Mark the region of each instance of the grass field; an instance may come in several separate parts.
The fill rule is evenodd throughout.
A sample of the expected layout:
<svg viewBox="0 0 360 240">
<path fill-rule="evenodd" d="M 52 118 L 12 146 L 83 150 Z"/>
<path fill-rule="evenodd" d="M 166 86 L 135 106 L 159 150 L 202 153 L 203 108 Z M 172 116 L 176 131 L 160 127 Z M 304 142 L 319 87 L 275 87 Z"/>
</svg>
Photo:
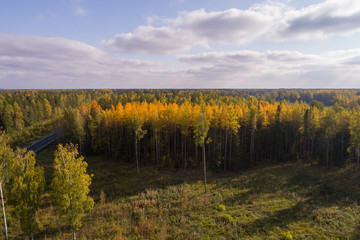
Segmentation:
<svg viewBox="0 0 360 240">
<path fill-rule="evenodd" d="M 95 201 L 95 208 L 83 217 L 83 226 L 77 233 L 78 239 L 360 239 L 360 209 L 358 205 L 360 198 L 360 188 L 354 184 L 354 166 L 328 169 L 299 163 L 267 166 L 242 172 L 209 173 L 208 193 L 204 194 L 201 171 L 156 171 L 150 167 L 141 167 L 141 177 L 137 178 L 135 166 L 118 162 L 106 161 L 101 157 L 89 157 L 85 159 L 89 163 L 88 171 L 94 175 L 91 187 L 91 194 Z M 55 213 L 50 203 L 49 196 L 45 194 L 42 209 L 39 213 L 41 231 L 35 235 L 35 239 L 71 239 L 71 231 Z M 54 145 L 38 154 L 38 163 L 45 166 L 47 183 L 51 182 L 51 168 Z M 16 221 L 9 215 L 9 228 L 11 239 L 24 239 Z"/>
</svg>

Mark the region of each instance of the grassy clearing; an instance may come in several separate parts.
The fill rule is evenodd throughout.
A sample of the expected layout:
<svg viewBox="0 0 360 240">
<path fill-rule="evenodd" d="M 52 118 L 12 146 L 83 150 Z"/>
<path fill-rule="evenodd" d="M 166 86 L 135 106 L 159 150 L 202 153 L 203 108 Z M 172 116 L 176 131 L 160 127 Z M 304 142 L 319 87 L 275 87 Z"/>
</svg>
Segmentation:
<svg viewBox="0 0 360 240">
<path fill-rule="evenodd" d="M 94 174 L 91 193 L 96 203 L 94 209 L 83 218 L 83 226 L 78 232 L 78 239 L 360 239 L 360 209 L 358 205 L 360 198 L 359 187 L 353 185 L 354 167 L 334 168 L 326 169 L 310 165 L 296 164 L 269 166 L 240 173 L 210 174 L 208 187 L 209 193 L 205 195 L 201 173 L 196 171 L 158 172 L 149 167 L 141 167 L 141 177 L 137 179 L 135 165 L 105 161 L 100 157 L 89 157 L 85 159 L 89 164 L 89 172 Z M 39 214 L 39 219 L 42 224 L 41 232 L 35 237 L 38 239 L 71 239 L 71 231 L 56 215 L 49 201 L 49 197 L 45 194 L 43 210 Z M 38 154 L 38 162 L 45 167 L 47 183 L 51 182 L 51 170 L 53 146 Z M 15 220 L 10 217 L 10 239 L 23 239 Z"/>
</svg>

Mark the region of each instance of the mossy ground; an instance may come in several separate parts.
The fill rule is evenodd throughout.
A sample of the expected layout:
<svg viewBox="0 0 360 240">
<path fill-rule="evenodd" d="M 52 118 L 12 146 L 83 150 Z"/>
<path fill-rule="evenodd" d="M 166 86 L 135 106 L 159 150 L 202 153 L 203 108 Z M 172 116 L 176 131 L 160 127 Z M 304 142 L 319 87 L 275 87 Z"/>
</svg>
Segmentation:
<svg viewBox="0 0 360 240">
<path fill-rule="evenodd" d="M 91 194 L 96 203 L 93 210 L 87 213 L 83 219 L 83 226 L 77 233 L 78 239 L 360 239 L 360 209 L 358 205 L 360 198 L 360 188 L 354 184 L 354 165 L 341 168 L 325 168 L 302 163 L 265 166 L 243 172 L 209 173 L 208 194 L 204 193 L 201 171 L 194 170 L 186 171 L 157 171 L 150 167 L 141 166 L 141 176 L 137 178 L 135 165 L 118 162 L 108 161 L 99 156 L 85 158 L 89 165 L 88 172 L 94 174 L 91 189 Z M 44 195 L 44 204 L 39 214 L 40 232 L 35 235 L 35 239 L 72 239 L 71 230 L 56 214 L 50 203 L 48 195 Z M 38 154 L 38 163 L 45 166 L 47 183 L 51 182 L 51 165 L 53 157 L 54 145 Z M 11 239 L 24 239 L 16 220 L 9 215 L 9 230 Z M 219 207 L 222 203 L 225 209 Z"/>
</svg>

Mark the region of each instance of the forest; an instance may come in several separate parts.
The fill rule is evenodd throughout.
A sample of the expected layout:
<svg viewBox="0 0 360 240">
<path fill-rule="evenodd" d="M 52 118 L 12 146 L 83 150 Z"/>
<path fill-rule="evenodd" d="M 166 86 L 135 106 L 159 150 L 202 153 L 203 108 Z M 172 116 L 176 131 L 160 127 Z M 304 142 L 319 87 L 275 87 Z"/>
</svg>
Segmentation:
<svg viewBox="0 0 360 240">
<path fill-rule="evenodd" d="M 206 89 L 202 90 L 160 89 L 102 89 L 98 90 L 0 90 L 1 158 L 0 181 L 4 189 L 4 201 L 9 207 L 9 239 L 20 239 L 27 236 L 43 239 L 68 239 L 70 233 L 75 240 L 75 229 L 83 239 L 158 239 L 163 234 L 168 239 L 217 239 L 222 235 L 226 239 L 242 238 L 257 239 L 265 238 L 280 239 L 316 239 L 357 238 L 358 226 L 349 225 L 348 232 L 340 232 L 346 220 L 332 219 L 323 221 L 336 221 L 335 227 L 324 223 L 315 215 L 311 221 L 315 226 L 284 226 L 284 222 L 298 217 L 297 205 L 301 204 L 301 213 L 313 208 L 309 216 L 317 211 L 316 204 L 327 202 L 338 208 L 350 207 L 347 213 L 350 218 L 360 217 L 360 210 L 355 207 L 360 199 L 357 183 L 360 152 L 360 90 L 354 89 Z M 286 201 L 275 209 L 280 215 L 272 219 L 262 212 L 275 226 L 269 227 L 267 222 L 262 222 L 263 231 L 254 231 L 258 224 L 256 219 L 240 217 L 236 211 L 257 201 L 252 194 L 241 205 L 236 199 L 228 200 L 236 194 L 242 199 L 241 192 L 251 185 L 261 198 L 267 199 L 264 193 L 272 194 L 279 191 Z M 175 206 L 175 220 L 163 209 L 167 202 L 179 204 L 175 199 L 181 195 L 186 198 L 192 196 L 211 206 L 214 212 L 214 219 L 203 219 L 203 215 L 193 216 L 192 211 L 197 213 L 196 202 L 187 201 L 188 205 L 180 207 L 180 216 Z M 39 153 L 23 150 L 31 143 L 51 132 L 57 133 L 57 141 Z M 110 225 L 104 223 L 103 235 L 93 236 L 88 225 L 101 218 L 102 214 L 108 214 L 112 221 Z M 298 181 L 297 189 L 286 185 L 262 188 L 263 184 L 271 184 L 274 179 L 290 184 L 293 178 Z M 52 207 L 66 220 L 54 226 L 46 222 L 54 215 Z M 201 229 L 175 230 L 168 226 L 174 221 L 185 228 L 190 224 L 201 225 Z M 172 199 L 165 201 L 161 191 L 174 191 L 175 185 L 182 194 L 171 193 Z M 107 167 L 119 170 L 119 176 L 108 175 L 104 172 Z M 288 205 L 296 208 L 281 216 L 281 207 Z M 124 212 L 123 216 L 111 219 L 116 208 Z M 125 186 L 117 187 L 113 179 L 120 179 Z M 69 188 L 62 187 L 64 177 L 69 180 Z M 140 188 L 141 183 L 147 188 L 137 191 L 127 187 Z M 41 211 L 48 219 L 38 218 Z M 317 229 L 304 235 L 304 230 Z M 234 185 L 231 179 L 243 182 Z M 225 185 L 225 190 L 219 187 L 220 183 Z M 339 190 L 347 200 L 338 195 Z M 227 207 L 234 208 L 228 213 Z"/>
</svg>

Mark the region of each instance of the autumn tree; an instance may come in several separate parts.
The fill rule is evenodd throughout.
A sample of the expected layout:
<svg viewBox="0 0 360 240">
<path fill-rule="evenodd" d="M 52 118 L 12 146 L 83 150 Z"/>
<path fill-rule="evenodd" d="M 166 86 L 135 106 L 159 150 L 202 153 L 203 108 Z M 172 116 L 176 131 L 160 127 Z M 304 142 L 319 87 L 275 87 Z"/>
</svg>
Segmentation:
<svg viewBox="0 0 360 240">
<path fill-rule="evenodd" d="M 203 168 L 204 179 L 205 189 L 205 194 L 207 191 L 207 185 L 206 164 L 206 152 L 205 147 L 206 139 L 209 128 L 209 121 L 206 107 L 203 103 L 196 112 L 196 118 L 194 124 L 194 138 L 198 145 L 203 147 L 202 148 Z"/>
<path fill-rule="evenodd" d="M 351 137 L 350 140 L 351 144 L 349 148 L 349 151 L 353 151 L 356 152 L 357 156 L 356 172 L 355 179 L 355 180 L 357 184 L 358 171 L 359 167 L 360 153 L 360 111 L 358 108 L 351 116 L 349 128 Z"/>
<path fill-rule="evenodd" d="M 144 124 L 145 121 L 143 112 L 146 111 L 145 107 L 135 103 L 131 104 L 132 103 L 128 103 L 125 107 L 125 111 L 127 115 L 128 119 L 128 123 L 130 127 L 134 132 L 134 137 L 135 157 L 137 169 L 137 174 L 139 177 L 139 158 L 138 145 L 138 141 L 143 138 L 147 131 L 142 128 Z"/>
<path fill-rule="evenodd" d="M 5 239 L 7 240 L 8 238 L 6 215 L 4 199 L 3 188 L 4 183 L 9 180 L 10 174 L 10 170 L 9 172 L 11 161 L 12 160 L 14 155 L 13 151 L 10 147 L 9 145 L 10 137 L 4 131 L 0 131 L 0 194 L 2 206 L 4 225 L 5 235 Z"/>
<path fill-rule="evenodd" d="M 91 183 L 91 176 L 86 173 L 87 164 L 82 156 L 78 156 L 78 151 L 76 145 L 70 144 L 63 145 L 59 144 L 55 152 L 53 180 L 51 184 L 52 191 L 52 195 L 58 211 L 60 215 L 65 215 L 67 221 L 70 225 L 73 231 L 73 239 L 76 239 L 75 231 L 81 226 L 81 219 L 85 211 L 90 209 L 93 207 L 94 203 L 93 199 L 87 195 L 90 191 L 89 187 Z"/>
<path fill-rule="evenodd" d="M 40 204 L 40 199 L 43 192 L 45 183 L 44 172 L 42 167 L 35 166 L 35 153 L 32 151 L 27 152 L 27 150 L 18 148 L 15 153 L 15 156 L 12 165 L 12 173 L 11 184 L 9 184 L 9 196 L 10 202 L 14 207 L 15 216 L 20 220 L 20 224 L 22 231 L 33 239 L 33 232 L 38 228 L 35 216 Z"/>
</svg>

